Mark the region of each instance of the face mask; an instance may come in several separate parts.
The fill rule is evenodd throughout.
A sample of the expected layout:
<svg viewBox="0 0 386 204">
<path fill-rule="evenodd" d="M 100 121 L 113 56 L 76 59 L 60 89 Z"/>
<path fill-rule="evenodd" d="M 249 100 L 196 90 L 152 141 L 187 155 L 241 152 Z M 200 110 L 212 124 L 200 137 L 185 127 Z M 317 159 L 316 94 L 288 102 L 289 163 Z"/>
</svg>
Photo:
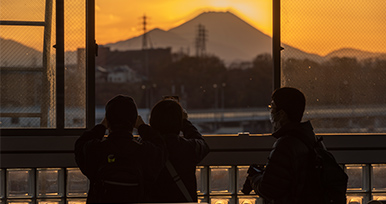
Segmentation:
<svg viewBox="0 0 386 204">
<path fill-rule="evenodd" d="M 272 125 L 273 131 L 274 132 L 278 131 L 281 127 L 284 120 L 285 114 L 283 110 L 279 110 L 281 111 L 276 112 L 272 114 L 271 113 L 270 120 Z"/>
<path fill-rule="evenodd" d="M 273 125 L 273 123 L 279 121 L 280 117 L 280 114 L 282 110 L 278 111 L 274 113 L 271 113 L 270 116 L 270 121 Z"/>
</svg>

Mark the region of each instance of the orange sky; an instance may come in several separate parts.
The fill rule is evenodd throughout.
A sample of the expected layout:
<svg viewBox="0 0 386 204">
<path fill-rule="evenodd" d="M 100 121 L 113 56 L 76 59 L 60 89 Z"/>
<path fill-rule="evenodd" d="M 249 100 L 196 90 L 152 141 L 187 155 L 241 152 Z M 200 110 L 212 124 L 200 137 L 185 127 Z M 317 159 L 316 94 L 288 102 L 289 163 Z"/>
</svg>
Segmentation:
<svg viewBox="0 0 386 204">
<path fill-rule="evenodd" d="M 289 44 L 305 51 L 325 55 L 334 50 L 344 47 L 350 47 L 375 52 L 386 52 L 386 4 L 384 0 L 352 0 L 348 1 L 324 0 L 282 0 L 282 42 Z M 272 0 L 156 0 L 147 0 L 143 1 L 131 0 L 96 0 L 96 31 L 97 41 L 101 44 L 123 40 L 142 34 L 141 18 L 145 13 L 149 18 L 149 30 L 156 27 L 167 30 L 183 23 L 204 11 L 231 11 L 250 24 L 268 35 L 272 35 Z"/>
<path fill-rule="evenodd" d="M 205 11 L 230 11 L 237 15 L 255 27 L 257 27 L 265 33 L 271 34 L 271 24 L 272 9 L 271 2 L 266 0 L 193 0 L 147 0 L 143 1 L 131 0 L 96 0 L 96 32 L 99 43 L 104 44 L 110 42 L 114 42 L 118 40 L 122 40 L 142 34 L 141 16 L 145 15 L 149 17 L 148 26 L 149 30 L 156 27 L 166 30 L 179 25 Z M 104 32 L 107 30 L 111 32 Z"/>
<path fill-rule="evenodd" d="M 355 48 L 373 52 L 386 52 L 386 0 L 347 0 L 343 1 L 329 0 L 282 0 L 282 42 L 298 48 L 308 52 L 324 55 L 334 50 L 345 47 Z M 179 25 L 205 11 L 230 11 L 237 15 L 256 28 L 269 35 L 272 33 L 272 0 L 142 0 L 96 0 L 96 36 L 98 44 L 104 44 L 124 40 L 142 34 L 141 18 L 145 13 L 148 18 L 148 30 L 157 27 L 166 30 Z M 0 0 L 0 19 L 5 20 L 35 20 L 39 21 L 44 19 L 44 1 L 12 0 Z M 15 40 L 42 51 L 42 28 L 32 28 L 25 32 L 19 32 L 16 36 L 13 31 L 21 30 L 19 28 L 3 26 L 0 32 L 1 37 Z M 74 6 L 68 12 L 67 19 L 74 18 L 66 24 L 66 36 L 67 49 L 73 50 L 83 45 L 84 37 L 83 33 L 84 26 L 80 24 L 81 20 L 78 20 L 71 16 Z M 74 1 L 65 1 L 66 6 L 72 6 Z M 81 9 L 82 5 L 75 5 L 76 8 Z M 76 37 L 78 41 L 73 42 Z"/>
</svg>

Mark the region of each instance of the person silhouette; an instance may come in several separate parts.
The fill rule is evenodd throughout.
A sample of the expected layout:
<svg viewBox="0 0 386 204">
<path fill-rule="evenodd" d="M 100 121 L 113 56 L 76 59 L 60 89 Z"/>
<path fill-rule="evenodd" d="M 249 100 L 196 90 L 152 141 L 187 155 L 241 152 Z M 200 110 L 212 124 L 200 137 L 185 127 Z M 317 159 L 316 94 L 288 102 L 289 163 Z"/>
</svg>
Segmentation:
<svg viewBox="0 0 386 204">
<path fill-rule="evenodd" d="M 78 165 L 83 174 L 90 180 L 90 186 L 87 198 L 87 203 L 128 203 L 147 202 L 148 194 L 150 187 L 154 185 L 155 180 L 164 166 L 166 158 L 166 147 L 158 132 L 154 131 L 150 126 L 145 124 L 141 117 L 138 114 L 136 105 L 134 101 L 130 96 L 118 95 L 110 100 L 106 105 L 105 110 L 105 117 L 102 122 L 94 127 L 90 130 L 84 132 L 78 139 L 75 144 L 75 158 Z M 134 128 L 138 129 L 141 141 L 135 138 L 132 133 Z M 105 137 L 106 128 L 110 134 Z"/>
<path fill-rule="evenodd" d="M 270 153 L 265 168 L 257 165 L 251 165 L 248 171 L 249 173 L 246 181 L 244 185 L 248 189 L 243 193 L 248 194 L 253 189 L 259 195 L 264 198 L 265 202 L 279 204 L 283 203 L 288 204 L 304 204 L 309 203 L 320 204 L 323 202 L 317 189 L 309 188 L 306 194 L 304 189 L 307 184 L 308 167 L 312 166 L 309 159 L 312 152 L 303 141 L 306 141 L 314 147 L 318 139 L 314 133 L 310 121 L 305 122 L 301 122 L 305 108 L 306 101 L 303 93 L 297 89 L 289 87 L 283 87 L 274 91 L 271 97 L 271 102 L 268 106 L 270 110 L 270 118 L 273 128 L 272 136 L 277 139 L 273 146 L 273 150 Z M 318 195 L 310 199 L 309 196 Z"/>
<path fill-rule="evenodd" d="M 209 147 L 202 136 L 197 129 L 188 119 L 188 114 L 183 109 L 178 101 L 174 98 L 170 98 L 159 101 L 152 109 L 150 117 L 150 124 L 153 129 L 159 132 L 166 144 L 168 155 L 168 160 L 159 177 L 158 178 L 151 194 L 151 202 L 166 202 L 170 203 L 177 202 L 197 202 L 197 188 L 195 172 L 196 170 L 196 166 L 209 152 Z M 183 135 L 179 136 L 182 130 Z"/>
</svg>

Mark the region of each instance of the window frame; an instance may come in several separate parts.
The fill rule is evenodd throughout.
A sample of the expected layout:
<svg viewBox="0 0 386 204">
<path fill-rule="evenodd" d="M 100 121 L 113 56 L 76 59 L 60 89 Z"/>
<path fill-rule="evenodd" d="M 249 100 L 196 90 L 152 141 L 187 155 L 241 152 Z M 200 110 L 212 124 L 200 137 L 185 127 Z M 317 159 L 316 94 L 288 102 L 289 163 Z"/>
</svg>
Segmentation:
<svg viewBox="0 0 386 204">
<path fill-rule="evenodd" d="M 65 128 L 65 106 L 64 102 L 65 98 L 65 80 L 64 76 L 65 64 L 65 46 L 64 41 L 65 37 L 64 33 L 65 31 L 64 26 L 65 22 L 64 17 L 65 0 L 52 0 L 56 2 L 56 45 L 53 45 L 56 50 L 56 128 L 0 128 L 1 136 L 63 136 L 80 135 L 83 131 L 92 127 L 95 125 L 95 57 L 97 53 L 97 47 L 95 39 L 95 0 L 90 0 L 84 1 L 85 8 L 86 38 L 86 119 L 85 128 Z M 0 21 L 0 25 L 17 25 L 19 22 Z M 44 25 L 44 22 L 26 22 L 35 25 L 35 24 Z"/>
<path fill-rule="evenodd" d="M 97 56 L 97 50 L 98 46 L 95 40 L 95 0 L 89 0 L 85 1 L 86 13 L 86 96 L 86 128 L 64 128 L 65 118 L 64 93 L 64 9 L 64 4 L 65 0 L 56 0 L 56 50 L 57 54 L 56 58 L 56 71 L 57 75 L 56 82 L 57 86 L 56 87 L 56 118 L 56 128 L 26 128 L 16 129 L 10 128 L 0 129 L 2 136 L 77 136 L 87 129 L 92 128 L 95 124 L 95 56 Z M 272 27 L 273 31 L 272 42 L 273 72 L 273 90 L 281 87 L 281 52 L 283 49 L 281 46 L 281 0 L 272 0 Z M 360 134 L 350 134 L 355 136 L 382 135 L 386 136 L 386 134 L 358 133 Z M 339 133 L 332 133 L 329 135 L 344 135 Z M 5 22 L 0 22 L 2 26 Z"/>
</svg>

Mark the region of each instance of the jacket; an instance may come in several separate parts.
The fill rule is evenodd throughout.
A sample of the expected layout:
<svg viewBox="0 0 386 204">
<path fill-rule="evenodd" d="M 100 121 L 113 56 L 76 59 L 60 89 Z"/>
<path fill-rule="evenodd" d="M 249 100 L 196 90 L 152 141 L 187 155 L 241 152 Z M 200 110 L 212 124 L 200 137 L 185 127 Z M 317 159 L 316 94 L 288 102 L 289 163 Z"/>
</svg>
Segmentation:
<svg viewBox="0 0 386 204">
<path fill-rule="evenodd" d="M 276 132 L 271 135 L 277 139 L 273 146 L 273 149 L 270 153 L 264 172 L 251 178 L 251 185 L 255 192 L 264 198 L 268 203 L 281 204 L 317 203 L 317 201 L 311 201 L 303 199 L 307 196 L 304 195 L 307 175 L 310 164 L 310 149 L 302 142 L 307 141 L 311 144 L 316 144 L 316 138 L 311 123 L 308 121 L 304 123 L 291 123 L 281 128 Z M 304 137 L 302 141 L 299 137 Z"/>
<path fill-rule="evenodd" d="M 183 136 L 175 135 L 162 135 L 166 144 L 170 162 L 174 167 L 176 171 L 182 180 L 194 202 L 197 202 L 197 188 L 195 172 L 196 172 L 196 166 L 209 152 L 209 147 L 202 136 L 189 120 L 184 119 L 182 130 Z M 151 202 L 169 202 L 167 203 L 176 202 L 188 202 L 175 182 L 172 178 L 167 168 L 164 167 L 154 186 L 152 194 Z"/>
<path fill-rule="evenodd" d="M 164 143 L 159 134 L 152 130 L 150 126 L 143 124 L 138 129 L 139 133 L 142 138 L 140 142 L 134 138 L 132 134 L 128 131 L 115 131 L 109 134 L 107 138 L 104 138 L 106 128 L 102 125 L 97 125 L 90 130 L 83 133 L 78 139 L 75 144 L 75 158 L 78 165 L 83 174 L 90 180 L 90 186 L 87 199 L 87 203 L 107 202 L 101 198 L 101 191 L 103 188 L 98 172 L 105 164 L 109 155 L 113 153 L 118 154 L 121 158 L 125 158 L 125 162 L 128 166 L 135 165 L 141 170 L 146 193 L 153 184 L 164 165 L 166 157 Z M 125 203 L 146 201 L 147 194 L 138 199 L 136 198 L 132 200 L 125 198 L 117 198 L 118 200 L 123 199 Z M 117 155 L 117 161 L 119 158 Z"/>
</svg>

